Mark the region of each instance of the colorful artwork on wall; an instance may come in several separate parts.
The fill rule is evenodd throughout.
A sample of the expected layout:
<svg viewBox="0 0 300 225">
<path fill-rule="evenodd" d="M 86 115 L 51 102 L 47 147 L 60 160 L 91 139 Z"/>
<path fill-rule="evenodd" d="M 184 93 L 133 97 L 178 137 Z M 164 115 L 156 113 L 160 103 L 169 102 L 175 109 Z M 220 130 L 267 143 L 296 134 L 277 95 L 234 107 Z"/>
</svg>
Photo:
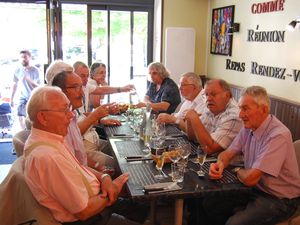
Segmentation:
<svg viewBox="0 0 300 225">
<path fill-rule="evenodd" d="M 234 5 L 230 5 L 232 6 L 221 7 L 223 8 L 217 8 L 212 10 L 212 17 L 211 38 L 211 46 L 210 50 L 211 54 L 217 54 L 222 55 L 231 56 L 232 48 L 232 35 L 233 29 L 232 29 L 234 17 Z"/>
</svg>

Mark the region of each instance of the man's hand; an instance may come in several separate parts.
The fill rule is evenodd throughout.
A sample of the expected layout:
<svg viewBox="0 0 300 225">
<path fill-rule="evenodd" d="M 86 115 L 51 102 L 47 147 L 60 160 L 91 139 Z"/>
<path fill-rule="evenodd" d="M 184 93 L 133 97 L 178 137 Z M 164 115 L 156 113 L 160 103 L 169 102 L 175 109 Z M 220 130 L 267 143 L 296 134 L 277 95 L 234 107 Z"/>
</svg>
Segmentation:
<svg viewBox="0 0 300 225">
<path fill-rule="evenodd" d="M 220 161 L 216 162 L 218 163 L 212 163 L 210 166 L 209 175 L 211 179 L 221 179 L 223 175 L 222 175 L 224 168 L 224 164 Z"/>
<path fill-rule="evenodd" d="M 176 123 L 176 117 L 172 115 L 165 113 L 161 113 L 158 115 L 157 122 L 159 123 L 163 123 L 172 124 Z"/>
<path fill-rule="evenodd" d="M 111 126 L 118 126 L 122 125 L 120 121 L 119 120 L 111 119 L 103 119 L 102 121 L 101 119 L 101 124 Z"/>
<path fill-rule="evenodd" d="M 97 107 L 92 113 L 97 117 L 97 121 L 98 120 L 108 115 L 108 108 L 105 106 L 101 106 Z"/>
<path fill-rule="evenodd" d="M 114 103 L 110 105 L 109 108 L 109 114 L 116 115 L 114 114 L 119 114 L 120 112 L 119 105 L 115 103 Z"/>
<path fill-rule="evenodd" d="M 135 86 L 131 84 L 124 86 L 120 88 L 121 90 L 121 92 L 128 92 L 135 89 Z"/>
<path fill-rule="evenodd" d="M 100 195 L 100 197 L 104 198 L 108 197 L 109 200 L 108 205 L 112 205 L 118 198 L 118 196 L 122 189 L 123 185 L 127 182 L 129 175 L 128 173 L 124 173 L 112 181 L 110 177 L 108 176 L 104 177 L 101 184 L 101 188 L 102 192 Z"/>
<path fill-rule="evenodd" d="M 191 110 L 187 110 L 185 111 L 184 120 L 192 120 L 194 118 L 199 118 L 199 116 L 197 112 L 193 109 L 189 109 Z"/>
</svg>

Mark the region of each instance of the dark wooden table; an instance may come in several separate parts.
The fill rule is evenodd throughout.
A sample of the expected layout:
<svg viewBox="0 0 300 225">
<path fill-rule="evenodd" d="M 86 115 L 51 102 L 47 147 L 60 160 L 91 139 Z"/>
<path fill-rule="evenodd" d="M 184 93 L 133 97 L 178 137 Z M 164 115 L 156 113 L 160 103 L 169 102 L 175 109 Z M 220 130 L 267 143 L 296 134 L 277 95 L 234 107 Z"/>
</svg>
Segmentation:
<svg viewBox="0 0 300 225">
<path fill-rule="evenodd" d="M 127 123 L 117 128 L 106 127 L 105 130 L 108 135 L 110 143 L 112 147 L 114 156 L 117 160 L 121 174 L 128 171 L 130 175 L 126 186 L 131 198 L 138 201 L 143 200 L 154 201 L 158 199 L 175 199 L 175 225 L 182 225 L 183 207 L 183 200 L 187 198 L 204 197 L 202 196 L 213 195 L 218 196 L 230 192 L 246 192 L 250 190 L 250 188 L 243 185 L 232 172 L 230 168 L 226 170 L 221 180 L 212 180 L 208 178 L 208 173 L 210 162 L 205 162 L 203 168 L 206 173 L 204 177 L 199 178 L 196 172 L 200 166 L 190 161 L 184 175 L 184 182 L 180 183 L 181 190 L 166 192 L 146 194 L 143 188 L 146 185 L 153 184 L 158 182 L 154 177 L 158 172 L 155 167 L 155 162 L 152 160 L 147 160 L 127 161 L 126 157 L 131 156 L 144 155 L 142 151 L 145 147 L 142 141 L 132 137 L 133 133 L 129 132 L 129 131 L 125 133 L 124 130 L 131 129 Z M 170 137 L 170 141 L 178 141 L 179 137 L 183 141 L 189 142 L 188 141 L 181 131 L 174 133 L 174 128 L 166 128 L 173 131 L 166 135 Z M 165 164 L 163 170 L 166 174 L 170 173 L 170 164 Z M 113 136 L 114 132 L 120 130 L 124 136 Z M 160 182 L 171 182 L 171 176 L 162 180 Z M 195 149 L 195 143 L 191 143 L 193 148 L 193 145 Z M 171 138 L 173 134 L 175 138 Z M 193 154 L 190 158 L 194 158 Z"/>
</svg>

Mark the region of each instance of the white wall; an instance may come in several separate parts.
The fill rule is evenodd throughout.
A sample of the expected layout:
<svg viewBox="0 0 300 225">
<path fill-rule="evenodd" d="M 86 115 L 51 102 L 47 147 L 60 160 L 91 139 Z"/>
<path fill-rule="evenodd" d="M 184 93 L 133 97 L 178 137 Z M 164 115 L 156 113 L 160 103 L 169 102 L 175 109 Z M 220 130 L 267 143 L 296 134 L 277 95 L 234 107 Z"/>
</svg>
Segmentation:
<svg viewBox="0 0 300 225">
<path fill-rule="evenodd" d="M 240 23 L 240 33 L 234 33 L 233 42 L 232 56 L 223 56 L 210 54 L 210 25 L 208 32 L 208 52 L 207 75 L 212 78 L 222 78 L 226 80 L 230 83 L 246 87 L 252 85 L 260 85 L 265 87 L 269 93 L 293 101 L 300 102 L 300 77 L 296 83 L 292 77 L 286 75 L 291 74 L 293 69 L 300 70 L 300 29 L 293 32 L 285 31 L 285 43 L 253 42 L 248 42 L 247 37 L 248 29 L 255 29 L 259 25 L 258 31 L 285 30 L 288 23 L 300 15 L 300 0 L 284 0 L 284 11 L 256 14 L 251 13 L 251 4 L 271 1 L 269 0 L 249 0 L 245 1 L 233 0 L 211 0 L 208 24 L 211 24 L 211 10 L 215 8 L 231 5 L 235 5 L 235 12 L 234 21 Z M 285 76 L 285 80 L 251 74 L 251 61 L 268 66 L 286 68 Z M 241 72 L 225 69 L 226 63 L 226 58 L 238 62 L 245 62 L 246 67 L 245 72 Z"/>
<path fill-rule="evenodd" d="M 180 78 L 183 73 L 190 72 L 194 72 L 195 52 L 195 31 L 193 28 L 177 27 L 169 27 L 166 29 L 165 44 L 165 60 L 164 58 L 165 65 L 168 69 L 171 75 L 171 78 L 177 83 L 179 83 Z"/>
</svg>

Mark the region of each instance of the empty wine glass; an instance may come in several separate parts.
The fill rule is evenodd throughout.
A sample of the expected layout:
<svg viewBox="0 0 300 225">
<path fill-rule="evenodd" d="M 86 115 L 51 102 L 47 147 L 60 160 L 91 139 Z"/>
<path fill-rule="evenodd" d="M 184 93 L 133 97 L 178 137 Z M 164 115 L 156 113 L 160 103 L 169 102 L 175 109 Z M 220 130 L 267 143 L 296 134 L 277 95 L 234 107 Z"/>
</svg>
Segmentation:
<svg viewBox="0 0 300 225">
<path fill-rule="evenodd" d="M 184 143 L 186 144 L 182 144 L 179 148 L 179 153 L 181 157 L 184 161 L 184 167 L 187 167 L 187 161 L 189 160 L 187 160 L 189 156 L 191 153 L 191 145 L 188 143 Z"/>
<path fill-rule="evenodd" d="M 200 168 L 198 172 L 197 171 L 198 176 L 204 176 L 205 174 L 205 173 L 202 169 L 202 167 L 205 161 L 207 155 L 206 151 L 203 150 L 206 148 L 198 146 L 197 151 L 197 160 L 199 164 Z"/>
<path fill-rule="evenodd" d="M 156 130 L 156 134 L 158 142 L 158 146 L 161 147 L 163 147 L 163 145 L 165 141 L 166 132 L 165 123 L 161 123 L 157 124 Z"/>
<path fill-rule="evenodd" d="M 157 148 L 156 151 L 156 168 L 159 172 L 159 174 L 155 175 L 155 179 L 160 180 L 164 178 L 165 178 L 165 177 L 162 170 L 164 164 L 165 156 L 165 149 L 163 148 Z"/>
</svg>

